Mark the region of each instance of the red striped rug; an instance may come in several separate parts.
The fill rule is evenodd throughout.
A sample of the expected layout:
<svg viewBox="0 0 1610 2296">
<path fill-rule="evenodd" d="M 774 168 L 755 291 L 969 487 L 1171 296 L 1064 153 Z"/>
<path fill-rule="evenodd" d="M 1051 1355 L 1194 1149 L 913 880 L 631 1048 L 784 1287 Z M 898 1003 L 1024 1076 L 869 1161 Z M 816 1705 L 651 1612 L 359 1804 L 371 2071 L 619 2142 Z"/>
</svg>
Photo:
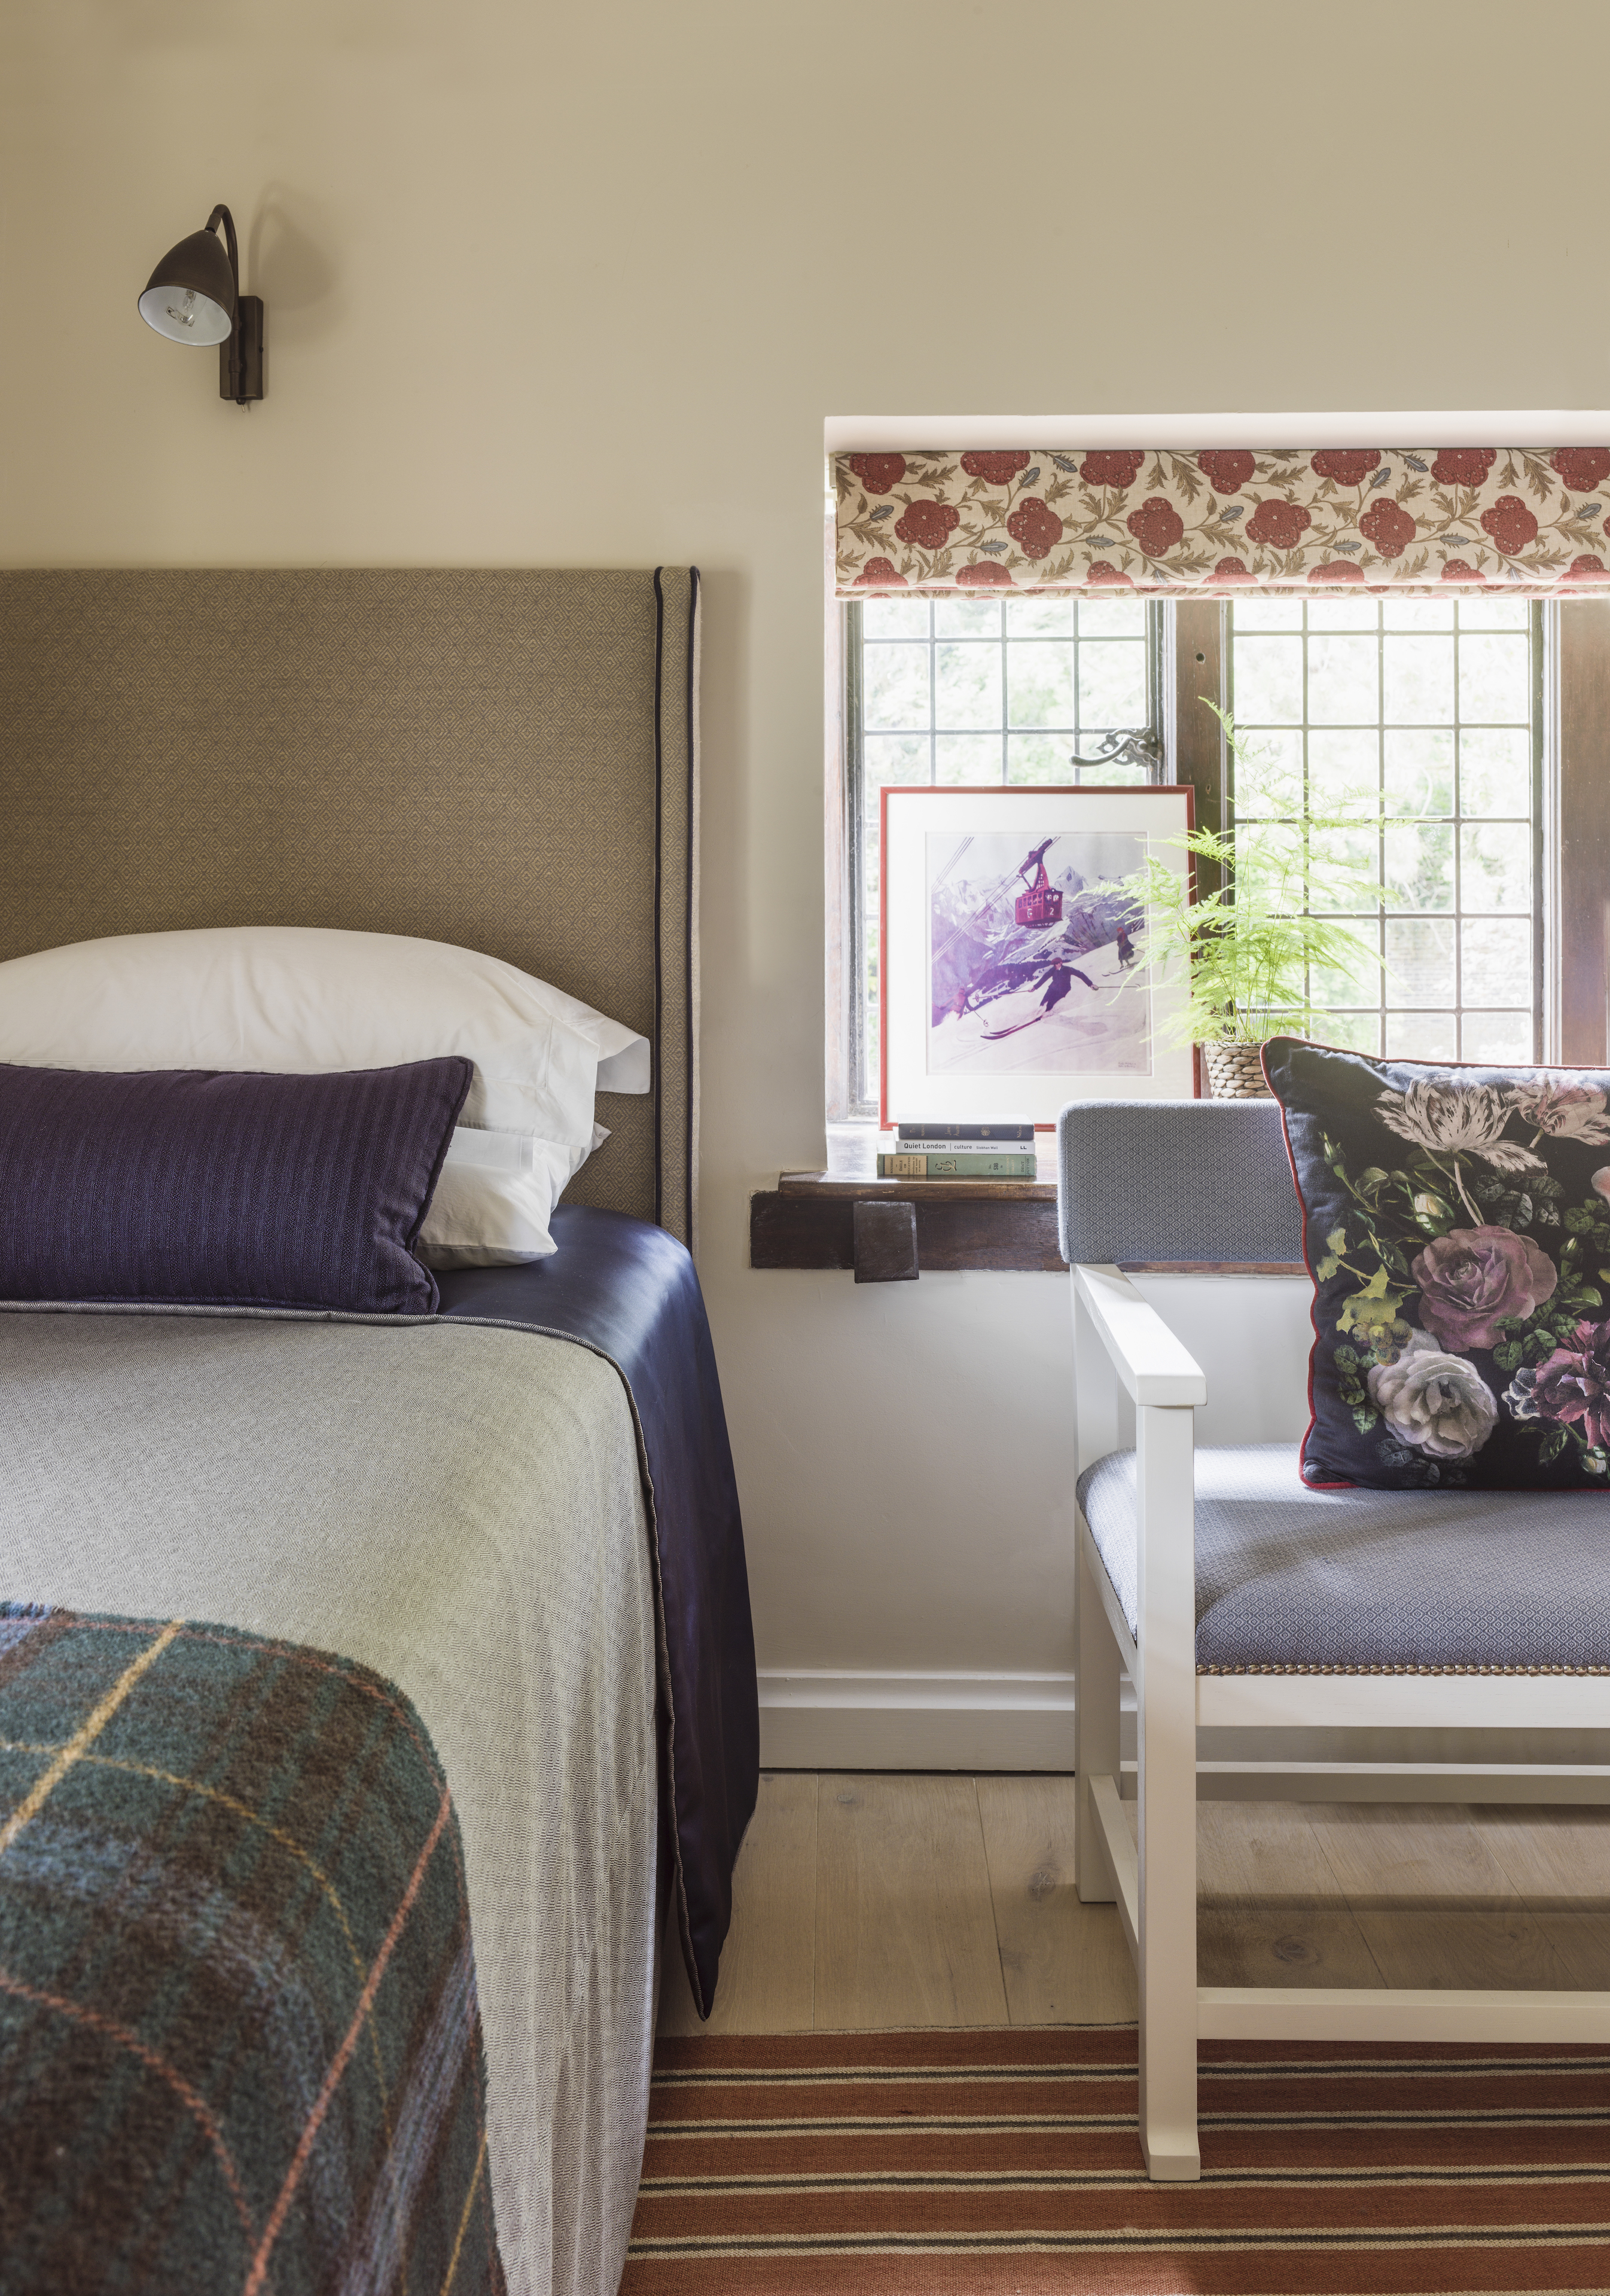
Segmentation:
<svg viewBox="0 0 1610 2296">
<path fill-rule="evenodd" d="M 1610 2050 L 1204 2044 L 1200 2083 L 1204 2178 L 1198 2185 L 1152 2185 L 1140 2170 L 1133 2029 L 1104 2028 L 662 2040 L 658 2050 L 643 2178 L 621 2296 L 1310 2296 L 1610 2289 Z"/>
</svg>

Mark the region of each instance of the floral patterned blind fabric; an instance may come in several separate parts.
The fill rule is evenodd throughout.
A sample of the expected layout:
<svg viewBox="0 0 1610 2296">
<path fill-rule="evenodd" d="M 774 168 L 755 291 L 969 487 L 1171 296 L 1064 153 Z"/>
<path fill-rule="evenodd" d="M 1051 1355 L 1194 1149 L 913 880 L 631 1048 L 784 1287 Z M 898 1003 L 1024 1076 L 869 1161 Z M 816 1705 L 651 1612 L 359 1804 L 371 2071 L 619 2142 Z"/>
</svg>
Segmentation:
<svg viewBox="0 0 1610 2296">
<path fill-rule="evenodd" d="M 1448 586 L 1487 585 L 1521 596 L 1567 595 L 1610 584 L 1610 446 L 1548 450 L 1489 447 L 1048 451 L 860 453 L 835 455 L 838 593 L 1121 589 L 1156 594 L 1225 594 L 1246 587 L 1295 592 L 1360 585 L 1371 589 L 1447 594 Z"/>
</svg>

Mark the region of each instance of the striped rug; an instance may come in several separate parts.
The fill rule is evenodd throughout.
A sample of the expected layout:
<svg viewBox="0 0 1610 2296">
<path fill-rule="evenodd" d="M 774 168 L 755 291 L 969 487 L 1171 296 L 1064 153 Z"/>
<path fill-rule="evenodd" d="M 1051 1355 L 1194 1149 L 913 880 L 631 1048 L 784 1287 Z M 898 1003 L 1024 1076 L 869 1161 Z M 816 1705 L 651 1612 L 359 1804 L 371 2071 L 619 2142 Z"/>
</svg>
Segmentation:
<svg viewBox="0 0 1610 2296">
<path fill-rule="evenodd" d="M 1204 2044 L 1200 2080 L 1204 2179 L 1198 2185 L 1152 2185 L 1140 2171 L 1133 2028 L 1099 2029 L 701 2038 L 660 2043 L 640 2196 L 620 2296 L 1258 2296 L 1449 2292 L 1598 2291 L 1610 2289 L 1610 2050 Z"/>
</svg>

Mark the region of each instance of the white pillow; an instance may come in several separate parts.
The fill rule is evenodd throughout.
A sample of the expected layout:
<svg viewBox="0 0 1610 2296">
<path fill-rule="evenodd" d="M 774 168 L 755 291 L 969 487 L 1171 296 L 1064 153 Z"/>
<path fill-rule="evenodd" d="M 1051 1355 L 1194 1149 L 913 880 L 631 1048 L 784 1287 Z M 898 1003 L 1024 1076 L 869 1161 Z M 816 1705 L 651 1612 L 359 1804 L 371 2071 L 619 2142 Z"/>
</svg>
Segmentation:
<svg viewBox="0 0 1610 2296">
<path fill-rule="evenodd" d="M 529 1259 L 553 1250 L 546 1222 L 554 1200 L 594 1146 L 594 1091 L 647 1092 L 651 1064 L 645 1037 L 504 961 L 445 944 L 405 937 L 315 928 L 254 926 L 122 936 L 75 944 L 0 963 L 0 1062 L 108 1071 L 193 1068 L 303 1074 L 392 1065 L 453 1054 L 469 1056 L 476 1070 L 461 1124 L 543 1143 L 526 1172 L 520 1218 L 513 1223 L 506 1189 L 494 1189 L 487 1222 L 528 1237 L 523 1245 L 465 1233 L 471 1199 L 487 1189 L 456 1180 L 448 1193 L 458 1250 L 484 1247 L 489 1257 Z M 548 1193 L 539 1210 L 538 1166 Z"/>
<path fill-rule="evenodd" d="M 508 1264 L 538 1259 L 556 1250 L 548 1229 L 553 1208 L 574 1169 L 568 1152 L 533 1136 L 458 1127 L 452 1135 L 429 1210 L 415 1246 L 416 1256 L 431 1268 Z M 610 1136 L 604 1127 L 593 1126 L 593 1149 Z"/>
</svg>

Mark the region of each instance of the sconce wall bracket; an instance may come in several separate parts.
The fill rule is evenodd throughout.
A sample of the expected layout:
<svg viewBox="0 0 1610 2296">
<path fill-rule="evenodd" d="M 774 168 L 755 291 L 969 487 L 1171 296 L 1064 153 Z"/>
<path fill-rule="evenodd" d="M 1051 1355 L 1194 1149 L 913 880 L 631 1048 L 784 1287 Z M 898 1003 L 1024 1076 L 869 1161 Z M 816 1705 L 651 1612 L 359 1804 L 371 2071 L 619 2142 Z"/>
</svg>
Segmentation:
<svg viewBox="0 0 1610 2296">
<path fill-rule="evenodd" d="M 233 335 L 218 346 L 221 398 L 242 405 L 263 398 L 264 302 L 258 296 L 243 295 L 237 297 Z"/>
</svg>

